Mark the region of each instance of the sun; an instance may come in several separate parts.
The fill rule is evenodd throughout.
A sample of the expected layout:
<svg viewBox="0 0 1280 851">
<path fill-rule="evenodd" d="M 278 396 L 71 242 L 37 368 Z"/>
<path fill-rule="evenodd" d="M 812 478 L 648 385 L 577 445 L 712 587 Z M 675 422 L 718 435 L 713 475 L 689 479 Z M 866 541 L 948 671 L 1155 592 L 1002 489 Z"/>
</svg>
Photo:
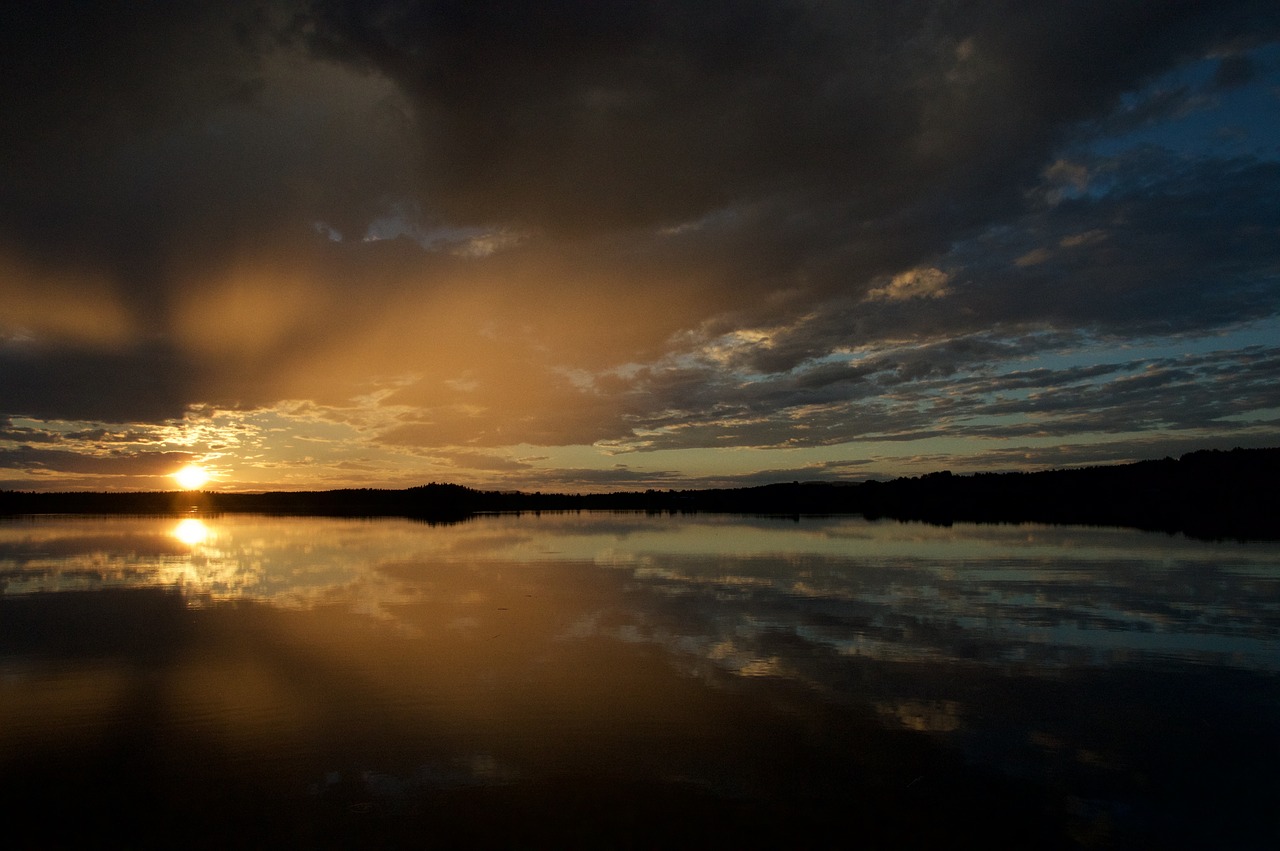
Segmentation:
<svg viewBox="0 0 1280 851">
<path fill-rule="evenodd" d="M 207 482 L 210 477 L 207 471 L 200 466 L 192 464 L 184 467 L 171 475 L 176 481 L 180 487 L 186 490 L 194 490 L 199 488 Z"/>
</svg>

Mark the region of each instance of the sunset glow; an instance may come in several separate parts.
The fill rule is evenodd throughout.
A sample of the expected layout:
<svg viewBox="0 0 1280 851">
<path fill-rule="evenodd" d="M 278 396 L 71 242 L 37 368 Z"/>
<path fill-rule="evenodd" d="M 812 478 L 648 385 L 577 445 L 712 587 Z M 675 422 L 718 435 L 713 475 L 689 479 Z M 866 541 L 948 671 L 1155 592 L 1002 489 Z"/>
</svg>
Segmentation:
<svg viewBox="0 0 1280 851">
<path fill-rule="evenodd" d="M 204 469 L 197 465 L 188 465 L 173 473 L 173 477 L 181 488 L 185 490 L 196 490 L 206 484 L 210 477 Z"/>
<path fill-rule="evenodd" d="M 571 15 L 532 4 L 280 1 L 272 4 L 166 4 L 128 12 L 92 1 L 76 15 L 26 3 L 0 13 L 0 36 L 13 73 L 0 80 L 8 132 L 0 149 L 0 490 L 199 490 L 209 479 L 172 471 L 196 458 L 218 471 L 218 488 L 235 491 L 405 487 L 443 480 L 480 488 L 576 492 L 746 485 L 1119 463 L 1213 448 L 1280 446 L 1280 148 L 1280 13 L 1274 4 L 1032 4 L 1015 16 L 988 5 L 738 4 L 575 4 Z"/>
</svg>

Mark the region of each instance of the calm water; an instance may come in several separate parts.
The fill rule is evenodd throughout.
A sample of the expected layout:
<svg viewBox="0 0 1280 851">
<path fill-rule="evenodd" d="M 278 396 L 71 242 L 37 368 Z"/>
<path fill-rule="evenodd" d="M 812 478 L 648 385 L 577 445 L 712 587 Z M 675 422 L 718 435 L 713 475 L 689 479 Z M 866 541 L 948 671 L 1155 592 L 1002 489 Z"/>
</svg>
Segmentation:
<svg viewBox="0 0 1280 851">
<path fill-rule="evenodd" d="M 484 517 L 460 524 L 239 516 L 192 518 L 23 518 L 0 521 L 0 803 L 9 847 L 937 847 L 974 842 L 999 847 L 1280 848 L 1280 544 L 1209 543 L 1121 530 L 1024 526 L 932 526 L 856 519 L 569 514 Z"/>
</svg>

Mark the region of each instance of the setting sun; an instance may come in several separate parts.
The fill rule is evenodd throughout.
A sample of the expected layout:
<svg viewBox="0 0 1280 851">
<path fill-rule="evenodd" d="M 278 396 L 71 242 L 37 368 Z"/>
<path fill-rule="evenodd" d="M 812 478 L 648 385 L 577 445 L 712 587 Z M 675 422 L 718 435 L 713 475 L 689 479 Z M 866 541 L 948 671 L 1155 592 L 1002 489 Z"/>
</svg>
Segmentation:
<svg viewBox="0 0 1280 851">
<path fill-rule="evenodd" d="M 203 468 L 197 465 L 187 465 L 171 475 L 181 488 L 188 490 L 198 489 L 208 481 L 210 475 Z"/>
</svg>

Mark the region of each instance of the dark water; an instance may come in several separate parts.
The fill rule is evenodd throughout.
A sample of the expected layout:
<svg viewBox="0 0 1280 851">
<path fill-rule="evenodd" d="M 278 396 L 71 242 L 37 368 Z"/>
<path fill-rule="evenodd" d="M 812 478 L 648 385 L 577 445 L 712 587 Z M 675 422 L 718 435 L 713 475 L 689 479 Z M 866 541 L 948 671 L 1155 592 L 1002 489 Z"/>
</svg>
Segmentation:
<svg viewBox="0 0 1280 851">
<path fill-rule="evenodd" d="M 208 518 L 29 518 L 0 522 L 0 803 L 6 847 L 660 848 L 761 847 L 1280 848 L 1280 545 L 1200 542 L 1121 530 L 1019 526 L 933 526 L 852 520 L 573 514 L 485 517 L 451 527 L 407 522 L 229 516 Z"/>
</svg>

